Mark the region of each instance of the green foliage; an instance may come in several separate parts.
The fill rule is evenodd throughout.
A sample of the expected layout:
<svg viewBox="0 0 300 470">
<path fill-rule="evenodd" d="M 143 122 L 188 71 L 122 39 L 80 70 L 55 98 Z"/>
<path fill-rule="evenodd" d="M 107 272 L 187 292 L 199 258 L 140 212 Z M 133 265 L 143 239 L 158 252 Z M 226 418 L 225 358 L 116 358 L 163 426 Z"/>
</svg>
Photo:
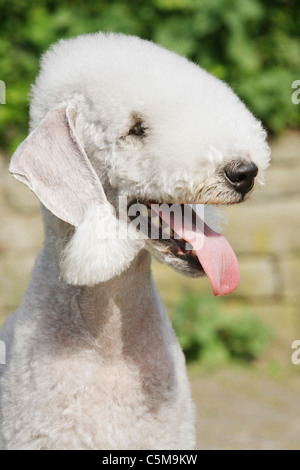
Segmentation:
<svg viewBox="0 0 300 470">
<path fill-rule="evenodd" d="M 247 363 L 253 361 L 261 355 L 272 336 L 271 328 L 252 314 L 245 312 L 235 315 L 222 312 L 220 306 L 220 301 L 211 297 L 200 297 L 186 293 L 174 307 L 172 317 L 173 325 L 181 345 L 188 361 L 200 360 L 202 364 L 209 366 L 220 366 L 225 364 L 232 360 Z"/>
<path fill-rule="evenodd" d="M 231 85 L 238 94 L 271 131 L 276 133 L 288 126 L 296 126 L 300 124 L 299 106 L 292 104 L 291 97 L 292 92 L 291 85 L 294 80 L 299 79 L 300 61 L 299 26 L 300 22 L 300 11 L 295 0 L 147 0 L 100 0 L 88 3 L 82 0 L 46 0 L 42 2 L 23 0 L 0 0 L 1 21 L 0 55 L 0 79 L 6 82 L 6 105 L 0 105 L 0 147 L 11 152 L 27 133 L 28 109 L 28 93 L 38 71 L 38 59 L 48 46 L 59 39 L 100 30 L 121 32 L 137 35 L 149 39 L 188 57 Z"/>
</svg>

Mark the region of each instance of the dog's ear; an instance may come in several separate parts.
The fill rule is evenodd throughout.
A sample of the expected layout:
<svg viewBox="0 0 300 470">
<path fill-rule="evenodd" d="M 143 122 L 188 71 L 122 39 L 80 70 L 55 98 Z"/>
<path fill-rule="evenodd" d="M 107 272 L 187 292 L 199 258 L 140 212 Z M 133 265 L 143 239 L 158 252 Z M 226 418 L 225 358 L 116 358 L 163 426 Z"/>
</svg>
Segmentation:
<svg viewBox="0 0 300 470">
<path fill-rule="evenodd" d="M 75 233 L 65 249 L 61 262 L 61 273 L 67 283 L 79 285 L 92 285 L 109 279 L 121 273 L 129 264 L 142 245 L 132 233 L 130 239 L 124 232 L 127 227 L 121 227 L 112 207 L 108 202 L 100 181 L 90 162 L 76 133 L 75 125 L 77 112 L 75 106 L 66 106 L 49 112 L 39 126 L 20 145 L 12 157 L 9 170 L 12 175 L 30 188 L 36 195 L 46 208 L 50 210 L 55 216 L 76 227 Z"/>
<path fill-rule="evenodd" d="M 75 113 L 74 109 L 59 108 L 48 113 L 46 117 L 41 123 L 20 145 L 12 157 L 9 170 L 15 178 L 27 185 L 36 195 L 43 204 L 56 216 L 72 225 L 78 227 L 83 219 L 85 212 L 91 205 L 104 204 L 107 200 L 101 184 L 82 147 L 76 135 L 74 125 Z"/>
</svg>

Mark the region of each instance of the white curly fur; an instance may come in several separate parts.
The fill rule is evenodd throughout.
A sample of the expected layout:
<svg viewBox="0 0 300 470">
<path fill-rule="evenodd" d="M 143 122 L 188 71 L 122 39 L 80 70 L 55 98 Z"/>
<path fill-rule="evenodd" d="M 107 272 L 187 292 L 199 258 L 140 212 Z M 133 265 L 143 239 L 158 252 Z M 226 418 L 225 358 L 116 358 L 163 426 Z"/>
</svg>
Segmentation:
<svg viewBox="0 0 300 470">
<path fill-rule="evenodd" d="M 94 285 L 100 282 L 105 282 L 112 278 L 121 274 L 124 270 L 128 268 L 131 262 L 144 245 L 144 241 L 140 239 L 136 232 L 117 218 L 111 205 L 106 204 L 105 210 L 103 207 L 92 207 L 86 211 L 84 218 L 63 251 L 63 253 L 60 265 L 62 277 L 68 284 L 79 285 Z"/>
<path fill-rule="evenodd" d="M 9 449 L 191 449 L 195 444 L 194 413 L 183 355 L 151 276 L 149 251 L 156 250 L 134 233 L 128 237 L 105 237 L 118 229 L 121 233 L 126 228 L 110 208 L 116 208 L 120 197 L 176 203 L 216 204 L 241 202 L 235 191 L 229 188 L 218 172 L 225 163 L 244 157 L 255 162 L 259 170 L 257 180 L 260 184 L 269 161 L 269 150 L 264 129 L 228 86 L 185 59 L 150 42 L 124 35 L 99 33 L 59 42 L 43 56 L 40 73 L 32 90 L 30 134 L 13 156 L 10 169 L 14 176 L 34 191 L 41 201 L 45 227 L 45 243 L 37 259 L 28 289 L 19 309 L 7 319 L 0 333 L 0 340 L 5 341 L 7 354 L 6 364 L 0 365 L 1 385 L 1 430 L 3 446 Z M 184 271 L 179 261 L 161 252 L 157 256 L 178 271 Z M 128 132 L 137 120 L 143 123 L 145 134 L 141 139 Z M 221 216 L 211 207 L 206 213 L 210 224 L 218 225 Z"/>
</svg>

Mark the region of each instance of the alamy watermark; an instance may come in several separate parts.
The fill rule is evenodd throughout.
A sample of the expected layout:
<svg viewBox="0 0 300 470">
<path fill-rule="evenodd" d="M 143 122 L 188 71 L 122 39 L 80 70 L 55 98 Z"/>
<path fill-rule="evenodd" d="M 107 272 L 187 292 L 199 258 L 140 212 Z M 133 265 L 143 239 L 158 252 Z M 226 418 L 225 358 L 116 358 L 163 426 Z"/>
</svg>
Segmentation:
<svg viewBox="0 0 300 470">
<path fill-rule="evenodd" d="M 297 90 L 293 92 L 291 98 L 293 104 L 298 105 L 300 102 L 300 80 L 295 80 L 292 84 L 292 89 L 296 89 Z"/>
<path fill-rule="evenodd" d="M 300 340 L 296 340 L 292 342 L 291 348 L 296 350 L 292 353 L 291 360 L 294 365 L 299 365 L 300 363 Z"/>
<path fill-rule="evenodd" d="M 5 342 L 0 340 L 0 365 L 2 365 L 6 364 L 6 347 Z"/>
<path fill-rule="evenodd" d="M 4 81 L 0 80 L 0 104 L 6 104 L 6 86 Z"/>
<path fill-rule="evenodd" d="M 120 196 L 117 211 L 112 205 L 108 205 L 101 210 L 97 215 L 99 223 L 96 233 L 99 239 L 130 239 L 132 233 L 139 234 L 139 238 L 144 239 L 149 238 L 155 240 L 173 240 L 182 242 L 188 240 L 185 244 L 185 248 L 198 250 L 202 248 L 204 240 L 205 222 L 205 206 L 201 204 L 160 204 L 151 202 L 145 203 L 138 202 L 129 204 L 126 196 Z M 119 224 L 112 225 L 109 221 L 119 219 Z"/>
</svg>

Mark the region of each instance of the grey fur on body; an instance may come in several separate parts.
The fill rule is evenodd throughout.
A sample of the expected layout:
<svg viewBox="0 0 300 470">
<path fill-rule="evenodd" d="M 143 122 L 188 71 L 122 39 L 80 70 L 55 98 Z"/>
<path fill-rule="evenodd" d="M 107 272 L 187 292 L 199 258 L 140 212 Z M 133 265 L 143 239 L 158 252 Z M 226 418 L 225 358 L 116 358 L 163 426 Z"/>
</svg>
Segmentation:
<svg viewBox="0 0 300 470">
<path fill-rule="evenodd" d="M 59 241 L 64 238 L 68 227 L 45 210 L 44 215 L 46 226 L 45 246 L 39 254 L 23 304 L 15 314 L 8 319 L 1 337 L 11 337 L 18 346 L 9 351 L 7 365 L 1 369 L 10 368 L 9 379 L 2 381 L 3 409 L 9 412 L 4 414 L 6 434 L 11 436 L 9 449 L 30 448 L 34 449 L 77 448 L 95 449 L 132 448 L 180 448 L 187 439 L 187 435 L 194 435 L 193 424 L 193 406 L 191 400 L 186 401 L 186 396 L 190 396 L 183 356 L 151 276 L 149 252 L 142 251 L 128 270 L 118 278 L 93 287 L 69 286 L 59 278 Z M 184 423 L 179 434 L 174 437 L 174 426 L 178 419 Z M 51 435 L 43 435 L 42 429 L 47 426 L 52 428 Z M 185 448 L 193 447 L 194 443 L 191 437 Z M 28 369 L 28 373 L 20 378 L 20 370 Z M 19 327 L 15 328 L 14 316 L 18 316 Z M 18 421 L 22 424 L 22 429 L 16 430 Z M 5 394 L 5 388 L 15 392 Z M 138 431 L 140 444 L 136 445 Z M 164 415 L 166 406 L 168 410 L 168 416 Z M 11 353 L 15 359 L 10 363 Z M 169 443 L 165 446 L 166 435 Z M 173 420 L 169 415 L 171 408 Z"/>
</svg>

